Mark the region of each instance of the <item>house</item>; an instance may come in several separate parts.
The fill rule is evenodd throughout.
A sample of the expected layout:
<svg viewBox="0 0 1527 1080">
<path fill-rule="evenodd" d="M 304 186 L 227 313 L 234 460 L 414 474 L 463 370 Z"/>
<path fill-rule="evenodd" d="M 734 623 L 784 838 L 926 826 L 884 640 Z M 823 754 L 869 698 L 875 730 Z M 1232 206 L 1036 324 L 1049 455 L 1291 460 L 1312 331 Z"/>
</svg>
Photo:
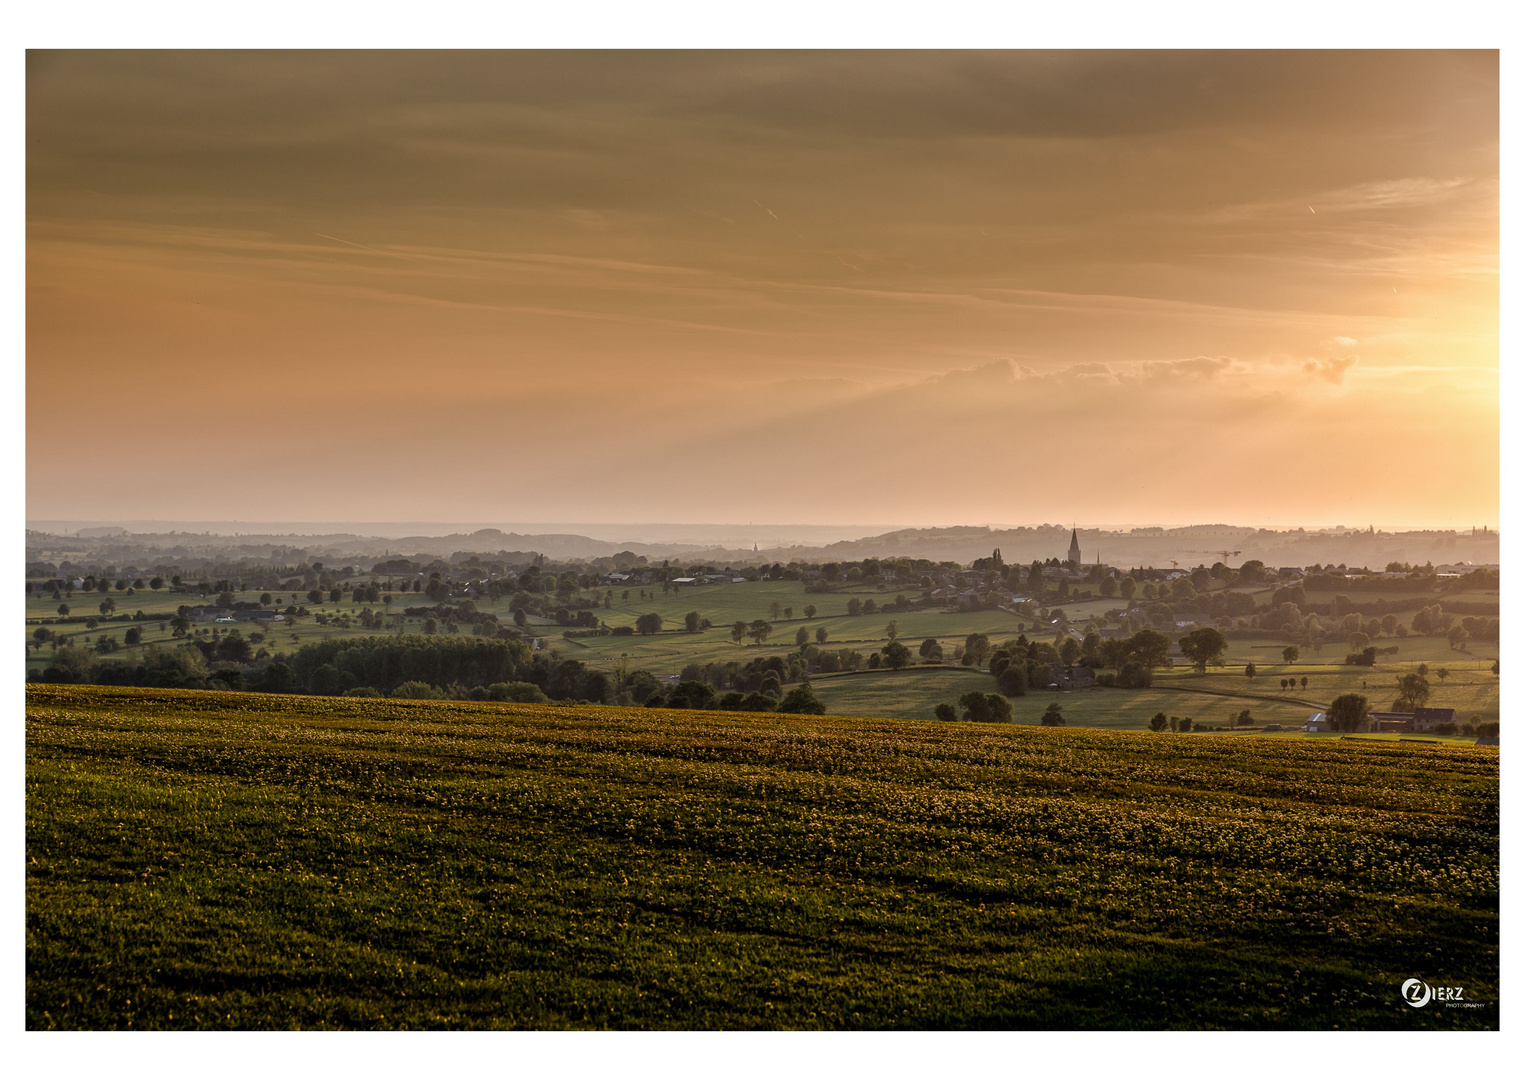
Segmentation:
<svg viewBox="0 0 1527 1080">
<path fill-rule="evenodd" d="M 697 579 L 693 577 L 679 577 L 671 579 L 670 583 L 675 586 L 686 585 L 696 585 Z"/>
<path fill-rule="evenodd" d="M 1334 730 L 1324 711 L 1311 714 L 1300 729 L 1306 733 L 1327 732 Z"/>
<path fill-rule="evenodd" d="M 1421 732 L 1434 730 L 1440 723 L 1454 723 L 1456 718 L 1455 710 L 1450 708 L 1417 708 L 1414 713 L 1414 720 L 1411 730 Z"/>
<path fill-rule="evenodd" d="M 1091 669 L 1080 666 L 1069 666 L 1062 663 L 1050 663 L 1049 668 L 1050 680 L 1048 684 L 1049 688 L 1064 690 L 1083 688 L 1095 685 L 1095 675 Z"/>
</svg>

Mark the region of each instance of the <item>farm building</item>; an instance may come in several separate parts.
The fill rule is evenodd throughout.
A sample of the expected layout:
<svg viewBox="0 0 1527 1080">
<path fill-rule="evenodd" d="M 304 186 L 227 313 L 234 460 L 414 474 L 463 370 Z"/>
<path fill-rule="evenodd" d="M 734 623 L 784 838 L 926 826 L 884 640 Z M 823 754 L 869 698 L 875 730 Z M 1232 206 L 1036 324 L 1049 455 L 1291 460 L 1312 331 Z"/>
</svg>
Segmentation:
<svg viewBox="0 0 1527 1080">
<path fill-rule="evenodd" d="M 1414 730 L 1413 726 L 1414 714 L 1406 712 L 1369 712 L 1368 717 L 1371 731 L 1380 732 L 1390 731 L 1397 732 Z"/>
<path fill-rule="evenodd" d="M 1454 723 L 1456 718 L 1455 710 L 1451 708 L 1417 708 L 1414 713 L 1412 731 L 1432 731 L 1441 723 Z"/>
<path fill-rule="evenodd" d="M 1306 733 L 1319 732 L 1328 732 L 1334 730 L 1324 711 L 1311 714 L 1300 729 Z"/>
<path fill-rule="evenodd" d="M 1065 690 L 1089 687 L 1095 685 L 1095 676 L 1091 669 L 1080 666 L 1069 666 L 1062 663 L 1052 663 L 1049 667 L 1050 680 L 1048 684 L 1049 688 Z"/>
</svg>

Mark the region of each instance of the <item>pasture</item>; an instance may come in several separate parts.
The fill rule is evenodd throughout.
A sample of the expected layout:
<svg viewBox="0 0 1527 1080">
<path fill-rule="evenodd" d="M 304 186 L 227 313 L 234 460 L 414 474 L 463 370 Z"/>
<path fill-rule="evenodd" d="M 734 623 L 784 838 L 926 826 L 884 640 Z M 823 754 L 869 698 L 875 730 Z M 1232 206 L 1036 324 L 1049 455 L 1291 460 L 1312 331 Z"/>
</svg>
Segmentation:
<svg viewBox="0 0 1527 1080">
<path fill-rule="evenodd" d="M 386 1028 L 1269 1028 L 1349 1029 L 1492 1028 L 1498 1025 L 1499 758 L 1496 749 L 1369 742 L 1262 739 L 613 708 L 492 705 L 37 686 L 27 689 L 26 1019 L 29 1029 Z M 1408 1008 L 1398 988 L 1407 977 L 1463 987 L 1474 1009 Z"/>
<path fill-rule="evenodd" d="M 896 588 L 860 586 L 826 594 L 806 594 L 798 581 L 762 582 L 676 588 L 667 595 L 654 586 L 609 589 L 612 608 L 598 608 L 598 616 L 613 626 L 634 624 L 638 615 L 654 611 L 665 619 L 659 634 L 563 639 L 562 627 L 532 616 L 524 632 L 539 637 L 568 657 L 611 672 L 620 666 L 676 677 L 687 664 L 743 661 L 792 650 L 797 629 L 806 628 L 813 644 L 818 627 L 827 630 L 826 648 L 851 648 L 867 656 L 887 644 L 886 625 L 895 619 L 899 639 L 915 651 L 924 638 L 935 637 L 948 655 L 972 633 L 986 633 L 994 644 L 1017 635 L 1019 623 L 1033 624 L 1005 611 L 957 612 L 931 610 L 851 616 L 845 613 L 849 598 L 894 601 Z M 1432 679 L 1431 706 L 1456 708 L 1460 720 L 1477 723 L 1499 721 L 1499 679 L 1488 670 L 1499 653 L 1496 643 L 1472 643 L 1467 650 L 1451 650 L 1443 637 L 1413 635 L 1403 639 L 1381 638 L 1374 644 L 1399 648 L 1371 669 L 1342 665 L 1346 646 L 1329 642 L 1319 653 L 1307 649 L 1293 666 L 1281 662 L 1285 641 L 1274 638 L 1232 640 L 1223 665 L 1201 676 L 1184 666 L 1157 671 L 1152 691 L 1129 703 L 1110 696 L 1063 695 L 1062 702 L 1078 698 L 1073 723 L 1142 728 L 1156 710 L 1222 724 L 1231 702 L 1195 713 L 1194 702 L 1162 697 L 1157 691 L 1206 689 L 1233 695 L 1262 723 L 1295 723 L 1343 692 L 1364 693 L 1376 709 L 1390 707 L 1396 676 L 1422 663 L 1449 670 L 1448 680 Z M 964 689 L 994 689 L 993 681 L 949 668 L 949 674 L 935 677 L 879 672 L 816 680 L 819 696 L 833 713 L 928 719 L 939 701 L 953 702 Z M 279 628 L 265 627 L 261 646 L 274 653 L 332 637 L 393 632 L 319 625 L 310 617 Z M 119 612 L 172 613 L 178 605 L 199 603 L 198 597 L 144 589 L 131 597 L 112 591 Z M 175 642 L 166 623 L 141 623 L 145 644 L 111 653 L 114 659 L 133 661 L 148 647 Z M 732 622 L 768 618 L 775 630 L 764 644 L 731 641 Z M 306 604 L 305 596 L 283 591 L 275 594 L 276 604 L 302 603 L 317 615 L 359 614 L 361 607 L 351 602 Z M 104 632 L 120 639 L 129 624 L 116 621 L 92 633 L 76 622 L 55 627 L 73 640 L 87 644 Z M 34 595 L 27 598 L 28 621 L 53 617 L 58 602 Z M 1119 605 L 1117 600 L 1064 605 L 1077 621 Z M 75 614 L 94 613 L 101 596 L 79 592 L 67 601 Z M 508 599 L 483 599 L 476 605 L 512 626 Z M 697 634 L 683 633 L 684 614 L 696 610 L 714 626 Z M 386 612 L 429 603 L 419 595 L 399 592 Z M 41 672 L 50 651 L 28 652 L 28 670 Z M 1308 687 L 1290 691 L 1278 687 L 1279 678 L 1309 678 Z M 792 609 L 792 618 L 769 619 L 770 605 Z M 405 632 L 421 633 L 423 618 L 405 618 Z M 1258 675 L 1250 680 L 1242 673 L 1248 661 L 1257 664 Z M 1043 695 L 1036 693 L 1013 703 L 1020 710 Z M 256 601 L 258 591 L 236 594 L 239 600 Z M 912 598 L 920 591 L 909 585 L 901 591 Z M 819 609 L 807 619 L 806 605 Z M 964 688 L 946 695 L 944 686 Z"/>
</svg>

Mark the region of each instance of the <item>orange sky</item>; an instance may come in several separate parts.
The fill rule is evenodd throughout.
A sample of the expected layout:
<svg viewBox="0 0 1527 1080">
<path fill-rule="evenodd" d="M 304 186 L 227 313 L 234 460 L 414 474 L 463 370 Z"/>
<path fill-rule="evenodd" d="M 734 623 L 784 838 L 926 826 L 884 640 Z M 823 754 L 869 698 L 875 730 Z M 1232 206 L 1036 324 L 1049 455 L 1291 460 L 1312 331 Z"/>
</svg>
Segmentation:
<svg viewBox="0 0 1527 1080">
<path fill-rule="evenodd" d="M 1481 523 L 1498 521 L 1498 58 L 1496 53 L 30 53 L 28 68 L 28 517 L 38 519 L 589 521 L 991 522 Z"/>
</svg>

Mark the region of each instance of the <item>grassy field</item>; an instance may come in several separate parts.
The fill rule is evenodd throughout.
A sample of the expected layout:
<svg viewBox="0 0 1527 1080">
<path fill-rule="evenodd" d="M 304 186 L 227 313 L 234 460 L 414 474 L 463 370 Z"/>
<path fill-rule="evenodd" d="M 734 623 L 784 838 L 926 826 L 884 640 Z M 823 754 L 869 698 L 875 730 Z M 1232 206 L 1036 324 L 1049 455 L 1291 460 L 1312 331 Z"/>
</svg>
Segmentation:
<svg viewBox="0 0 1527 1080">
<path fill-rule="evenodd" d="M 34 686 L 27 690 L 27 1025 L 32 1028 L 946 1028 L 1488 1028 L 1498 1025 L 1499 754 L 1494 749 L 1371 742 L 1282 740 L 586 707 L 509 706 Z M 1476 1009 L 1408 1008 L 1398 990 L 1407 977 L 1463 988 Z"/>
<path fill-rule="evenodd" d="M 933 610 L 851 617 L 844 612 L 851 597 L 891 601 L 897 593 L 862 587 L 829 594 L 806 594 L 799 582 L 781 581 L 684 588 L 665 595 L 657 587 L 632 587 L 628 602 L 614 588 L 611 609 L 599 608 L 599 617 L 612 625 L 632 625 L 639 614 L 652 611 L 664 616 L 666 630 L 656 635 L 562 639 L 562 628 L 533 617 L 525 632 L 542 636 L 567 656 L 611 672 L 620 664 L 666 676 L 677 676 L 686 664 L 742 661 L 791 651 L 798 628 L 828 630 L 828 647 L 848 647 L 867 655 L 886 645 L 886 623 L 896 619 L 899 639 L 915 650 L 925 637 L 938 638 L 948 655 L 971 633 L 986 633 L 994 643 L 1016 636 L 1020 618 L 1004 611 L 955 613 Z M 1461 721 L 1499 722 L 1499 679 L 1488 670 L 1499 653 L 1494 643 L 1474 643 L 1468 651 L 1450 649 L 1445 638 L 1414 636 L 1404 639 L 1381 638 L 1376 644 L 1400 648 L 1371 669 L 1342 665 L 1346 647 L 1334 642 L 1317 654 L 1308 649 L 1295 665 L 1285 665 L 1280 657 L 1286 642 L 1273 638 L 1232 640 L 1223 666 L 1200 676 L 1183 667 L 1155 672 L 1156 690 L 1210 689 L 1244 698 L 1235 709 L 1250 708 L 1259 723 L 1295 723 L 1343 692 L 1365 693 L 1376 708 L 1388 708 L 1394 696 L 1395 677 L 1422 663 L 1450 670 L 1447 681 L 1432 679 L 1431 706 L 1456 708 Z M 834 713 L 929 719 L 939 701 L 953 702 L 964 689 L 994 687 L 974 676 L 953 672 L 932 678 L 884 673 L 816 682 L 822 699 Z M 1203 717 L 1178 699 L 1153 692 L 1128 705 L 1108 696 L 1077 703 L 1075 722 L 1107 727 L 1141 727 L 1156 710 L 1222 724 L 1230 702 Z M 317 625 L 312 619 L 300 619 L 286 628 L 267 628 L 262 646 L 273 652 L 294 650 L 307 642 L 376 632 Z M 794 618 L 774 620 L 774 633 L 764 645 L 730 641 L 731 623 L 767 617 L 771 603 L 794 609 Z M 196 597 L 144 590 L 131 597 L 113 591 L 120 612 L 169 612 Z M 1072 618 L 1079 620 L 1119 604 L 1118 600 L 1065 605 Z M 715 624 L 709 631 L 691 635 L 681 630 L 685 613 L 694 609 Z M 144 624 L 145 647 L 173 643 L 167 624 Z M 52 617 L 57 602 L 32 596 L 27 601 L 28 619 Z M 359 614 L 360 607 L 348 601 L 308 605 L 313 612 Z M 69 602 L 75 614 L 94 613 L 100 596 L 81 592 Z M 511 626 L 508 598 L 477 603 Z M 1309 687 L 1286 693 L 1277 684 L 1282 677 L 1309 678 Z M 429 603 L 420 596 L 399 594 L 390 610 Z M 28 669 L 40 673 L 51 652 L 29 652 Z M 63 628 L 80 641 L 97 636 L 78 623 Z M 144 649 L 119 649 L 111 658 L 133 662 Z M 115 623 L 98 630 L 121 639 L 127 624 Z M 409 619 L 406 631 L 420 633 L 423 619 Z M 1260 672 L 1253 680 L 1242 674 L 1248 661 Z M 274 595 L 282 605 L 295 597 L 282 590 Z M 814 619 L 803 615 L 808 603 L 819 609 Z M 1037 694 L 1015 703 L 1015 708 L 1034 704 Z M 260 594 L 250 591 L 237 598 L 254 602 Z M 910 598 L 920 591 L 910 586 L 903 590 Z"/>
</svg>

